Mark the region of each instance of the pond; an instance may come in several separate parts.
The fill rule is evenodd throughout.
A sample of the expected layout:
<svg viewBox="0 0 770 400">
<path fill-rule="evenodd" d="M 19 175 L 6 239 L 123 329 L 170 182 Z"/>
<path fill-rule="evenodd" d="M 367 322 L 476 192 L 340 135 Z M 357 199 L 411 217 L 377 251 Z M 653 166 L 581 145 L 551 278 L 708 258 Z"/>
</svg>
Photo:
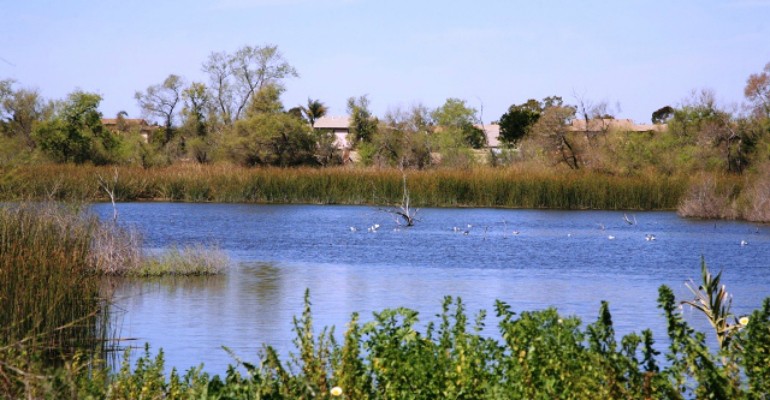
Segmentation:
<svg viewBox="0 0 770 400">
<path fill-rule="evenodd" d="M 687 220 L 669 212 L 555 211 L 484 209 L 423 209 L 418 212 L 419 222 L 412 228 L 399 227 L 386 209 L 359 206 L 271 205 L 162 203 L 118 203 L 120 222 L 140 229 L 150 252 L 171 246 L 198 243 L 217 244 L 234 261 L 227 274 L 216 277 L 119 281 L 116 291 L 121 336 L 136 338 L 136 346 L 148 342 L 154 350 L 164 348 L 168 365 L 183 371 L 202 362 L 205 370 L 221 374 L 233 360 L 220 346 L 229 346 L 241 359 L 255 361 L 262 345 L 273 345 L 284 355 L 293 350 L 292 318 L 301 314 L 305 289 L 310 291 L 316 329 L 333 324 L 341 335 L 353 311 L 360 312 L 363 321 L 371 321 L 371 312 L 402 306 L 420 311 L 422 323 L 435 319 L 445 295 L 461 297 L 471 315 L 484 308 L 489 313 L 486 335 L 495 336 L 494 300 L 506 301 L 517 312 L 556 306 L 563 315 L 579 315 L 585 324 L 595 320 L 601 299 L 609 302 L 618 335 L 652 328 L 660 350 L 665 350 L 666 335 L 665 322 L 656 306 L 657 290 L 662 283 L 671 286 L 680 300 L 691 297 L 683 283 L 700 277 L 701 255 L 713 271 L 723 269 L 723 282 L 734 296 L 733 310 L 739 315 L 755 310 L 770 293 L 770 227 L 742 222 Z M 705 331 L 708 324 L 698 315 L 686 310 L 690 323 Z M 95 204 L 96 212 L 108 219 L 112 212 L 110 204 Z"/>
</svg>

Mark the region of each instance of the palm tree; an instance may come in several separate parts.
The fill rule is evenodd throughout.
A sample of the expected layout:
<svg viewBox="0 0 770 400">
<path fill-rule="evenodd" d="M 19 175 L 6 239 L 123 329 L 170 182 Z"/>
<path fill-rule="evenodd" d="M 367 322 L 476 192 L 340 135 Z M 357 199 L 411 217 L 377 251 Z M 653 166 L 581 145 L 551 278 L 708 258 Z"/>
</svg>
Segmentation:
<svg viewBox="0 0 770 400">
<path fill-rule="evenodd" d="M 308 97 L 307 106 L 301 107 L 303 113 L 309 122 L 312 127 L 316 120 L 326 115 L 328 108 L 319 100 L 313 100 Z"/>
</svg>

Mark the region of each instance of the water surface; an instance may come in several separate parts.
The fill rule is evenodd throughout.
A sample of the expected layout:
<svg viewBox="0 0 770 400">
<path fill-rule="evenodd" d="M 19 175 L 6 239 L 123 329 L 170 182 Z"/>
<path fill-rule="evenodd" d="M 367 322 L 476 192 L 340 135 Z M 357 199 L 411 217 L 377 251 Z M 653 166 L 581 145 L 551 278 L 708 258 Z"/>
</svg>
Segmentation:
<svg viewBox="0 0 770 400">
<path fill-rule="evenodd" d="M 742 222 L 686 220 L 670 212 L 637 212 L 624 215 L 637 224 L 626 224 L 623 212 L 474 209 L 422 209 L 415 228 L 400 228 L 388 213 L 371 207 L 341 206 L 160 203 L 119 203 L 120 221 L 140 228 L 149 250 L 160 250 L 173 244 L 214 243 L 227 252 L 235 262 L 226 275 L 221 277 L 123 281 L 118 287 L 119 307 L 124 310 L 121 334 L 164 349 L 169 364 L 182 370 L 203 362 L 206 370 L 221 374 L 231 359 L 220 347 L 225 344 L 246 360 L 256 360 L 256 352 L 265 344 L 276 346 L 284 355 L 292 349 L 292 317 L 301 313 L 304 290 L 310 288 L 316 326 L 335 325 L 340 333 L 354 311 L 361 313 L 364 321 L 371 320 L 371 312 L 401 305 L 420 311 L 423 321 L 434 319 L 444 295 L 461 296 L 471 313 L 484 308 L 492 315 L 496 298 L 508 302 L 516 312 L 555 306 L 564 314 L 575 314 L 586 323 L 594 321 L 601 300 L 609 301 L 618 334 L 652 328 L 657 339 L 665 342 L 665 325 L 656 304 L 658 285 L 669 284 L 680 299 L 690 297 L 683 282 L 698 277 L 701 255 L 714 270 L 724 269 L 723 281 L 734 296 L 734 311 L 742 315 L 760 306 L 762 299 L 770 295 L 770 228 Z M 111 205 L 101 203 L 94 208 L 105 217 L 111 215 Z M 692 323 L 706 330 L 703 320 L 692 314 Z M 496 335 L 491 317 L 487 335 Z M 376 224 L 380 226 L 375 233 L 368 230 Z M 654 234 L 654 242 L 644 239 Z"/>
</svg>

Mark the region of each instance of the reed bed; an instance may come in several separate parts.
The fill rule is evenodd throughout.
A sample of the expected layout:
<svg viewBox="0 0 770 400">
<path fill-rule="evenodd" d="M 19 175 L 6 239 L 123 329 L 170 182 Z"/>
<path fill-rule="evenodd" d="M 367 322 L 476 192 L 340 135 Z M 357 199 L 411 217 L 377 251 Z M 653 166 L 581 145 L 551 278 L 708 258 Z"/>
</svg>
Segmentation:
<svg viewBox="0 0 770 400">
<path fill-rule="evenodd" d="M 117 176 L 112 189 L 118 201 L 156 200 L 194 202 L 295 203 L 318 204 L 364 204 L 379 205 L 398 204 L 402 198 L 402 173 L 395 169 L 337 168 L 247 168 L 226 164 L 204 165 L 181 164 L 164 168 L 144 169 L 133 167 L 104 167 L 57 165 L 32 166 L 21 169 L 0 170 L 0 199 L 10 200 L 29 199 L 44 199 L 90 201 L 110 200 L 98 185 L 97 176 Z M 467 170 L 432 169 L 405 172 L 413 206 L 584 209 L 674 210 L 687 191 L 689 179 L 685 177 L 657 176 L 613 176 L 595 172 L 543 170 L 536 171 L 519 168 L 476 168 Z"/>
<path fill-rule="evenodd" d="M 100 225 L 99 220 L 61 206 L 46 204 L 28 204 L 17 206 L 0 208 L 0 348 L 22 343 L 28 348 L 40 350 L 54 357 L 80 350 L 93 350 L 103 345 L 108 302 L 100 293 L 100 278 L 94 272 L 91 254 L 92 239 Z"/>
<path fill-rule="evenodd" d="M 114 327 L 110 312 L 111 286 L 101 278 L 106 275 L 115 276 L 205 275 L 220 273 L 229 262 L 227 255 L 215 248 L 201 245 L 173 248 L 159 255 L 147 256 L 141 252 L 141 238 L 136 231 L 122 227 L 115 221 L 101 221 L 94 215 L 85 212 L 79 207 L 66 204 L 22 202 L 0 206 L 0 398 L 60 398 L 62 393 L 52 396 L 48 391 L 50 386 L 60 383 L 57 376 L 64 374 L 66 379 L 89 381 L 106 377 L 103 367 L 108 353 L 116 347 Z M 66 390 L 102 391 L 105 386 L 80 386 L 83 382 L 68 381 L 68 388 L 60 388 L 67 397 L 81 397 Z"/>
</svg>

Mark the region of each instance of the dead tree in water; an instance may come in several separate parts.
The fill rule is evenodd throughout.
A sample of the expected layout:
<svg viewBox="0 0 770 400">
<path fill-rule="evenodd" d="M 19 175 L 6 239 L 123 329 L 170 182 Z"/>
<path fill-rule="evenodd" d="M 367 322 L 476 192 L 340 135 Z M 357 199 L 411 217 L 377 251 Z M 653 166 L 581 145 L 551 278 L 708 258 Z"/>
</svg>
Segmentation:
<svg viewBox="0 0 770 400">
<path fill-rule="evenodd" d="M 407 186 L 407 180 L 405 171 L 402 166 L 400 169 L 402 174 L 403 190 L 402 200 L 401 204 L 388 211 L 394 218 L 397 224 L 401 225 L 399 218 L 404 222 L 406 227 L 412 227 L 417 220 L 416 215 L 419 210 L 410 208 L 410 198 Z"/>
<path fill-rule="evenodd" d="M 116 198 L 115 193 L 118 182 L 118 171 L 115 167 L 112 182 L 108 181 L 99 174 L 97 174 L 97 178 L 99 185 L 106 193 L 109 197 L 112 205 L 113 211 L 113 223 L 117 223 L 118 217 L 118 211 L 116 205 Z"/>
</svg>

